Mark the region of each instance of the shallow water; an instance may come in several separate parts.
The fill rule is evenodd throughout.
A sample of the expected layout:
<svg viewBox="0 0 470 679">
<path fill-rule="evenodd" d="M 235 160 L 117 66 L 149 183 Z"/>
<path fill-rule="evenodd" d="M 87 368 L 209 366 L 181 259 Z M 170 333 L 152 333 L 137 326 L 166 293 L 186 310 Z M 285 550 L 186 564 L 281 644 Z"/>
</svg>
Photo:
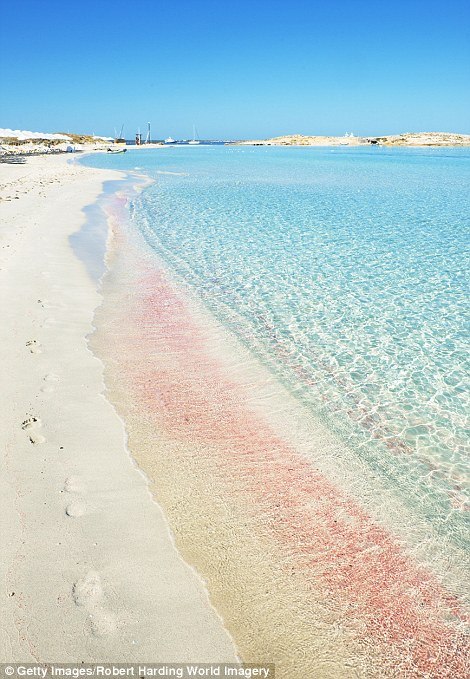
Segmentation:
<svg viewBox="0 0 470 679">
<path fill-rule="evenodd" d="M 91 156 L 89 163 L 128 170 L 131 188 L 139 171 L 153 176 L 155 183 L 138 194 L 125 183 L 118 192 L 103 196 L 102 206 L 112 233 L 92 349 L 105 362 L 107 393 L 125 421 L 130 452 L 149 479 L 152 492 L 164 510 L 181 555 L 203 575 L 212 600 L 246 662 L 265 659 L 276 663 L 276 674 L 284 679 L 409 676 L 457 679 L 467 675 L 470 650 L 466 633 L 466 571 L 464 421 L 464 297 L 466 192 L 469 164 L 466 151 L 359 149 L 250 149 L 233 147 L 131 151 L 124 157 Z"/>
<path fill-rule="evenodd" d="M 468 501 L 468 364 L 467 360 L 468 296 L 468 261 L 470 153 L 465 149 L 290 149 L 231 147 L 132 151 L 120 158 L 98 155 L 87 158 L 87 164 L 140 171 L 156 179 L 133 203 L 133 219 L 150 244 L 195 291 L 219 320 L 229 328 L 372 469 L 411 506 L 462 546 L 465 542 Z"/>
</svg>

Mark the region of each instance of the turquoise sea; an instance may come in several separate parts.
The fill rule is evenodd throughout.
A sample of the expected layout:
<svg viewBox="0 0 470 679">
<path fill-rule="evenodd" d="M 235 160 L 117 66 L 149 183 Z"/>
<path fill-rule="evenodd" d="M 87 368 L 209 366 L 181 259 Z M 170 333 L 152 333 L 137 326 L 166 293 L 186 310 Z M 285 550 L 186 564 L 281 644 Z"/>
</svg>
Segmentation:
<svg viewBox="0 0 470 679">
<path fill-rule="evenodd" d="M 156 180 L 132 202 L 132 219 L 151 247 L 187 282 L 212 313 L 259 357 L 295 395 L 407 504 L 460 547 L 468 540 L 469 479 L 468 288 L 470 216 L 470 149 L 285 148 L 198 146 L 135 151 L 116 156 L 94 154 L 85 158 L 85 164 L 146 174 Z"/>
</svg>

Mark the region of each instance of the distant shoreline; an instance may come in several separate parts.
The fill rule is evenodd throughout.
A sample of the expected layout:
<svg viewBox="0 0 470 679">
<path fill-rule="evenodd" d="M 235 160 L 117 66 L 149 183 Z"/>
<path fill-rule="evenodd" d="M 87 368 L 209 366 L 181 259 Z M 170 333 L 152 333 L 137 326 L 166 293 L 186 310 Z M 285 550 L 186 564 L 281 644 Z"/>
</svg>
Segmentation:
<svg viewBox="0 0 470 679">
<path fill-rule="evenodd" d="M 441 132 L 421 132 L 395 135 L 367 136 L 346 135 L 342 136 L 310 135 L 295 134 L 263 139 L 241 140 L 208 140 L 201 142 L 201 146 L 213 144 L 232 146 L 251 146 L 328 147 L 332 146 L 346 147 L 369 146 L 402 147 L 470 147 L 470 134 L 447 133 Z M 69 152 L 72 145 L 74 152 L 105 152 L 110 148 L 154 149 L 187 146 L 184 142 L 178 140 L 173 144 L 166 144 L 160 141 L 139 145 L 132 144 L 132 140 L 127 140 L 125 144 L 101 139 L 93 139 L 80 135 L 74 135 L 73 142 L 61 140 L 53 140 L 38 138 L 16 140 L 12 138 L 0 137 L 0 162 L 9 162 L 8 158 L 22 158 L 33 155 L 55 155 Z"/>
<path fill-rule="evenodd" d="M 407 133 L 396 135 L 368 136 L 345 135 L 341 137 L 337 136 L 328 136 L 288 135 L 266 139 L 234 142 L 235 145 L 276 146 L 291 146 L 295 147 L 302 146 L 368 146 L 419 147 L 433 147 L 448 146 L 463 147 L 470 146 L 470 135 L 434 132 L 424 133 Z"/>
</svg>

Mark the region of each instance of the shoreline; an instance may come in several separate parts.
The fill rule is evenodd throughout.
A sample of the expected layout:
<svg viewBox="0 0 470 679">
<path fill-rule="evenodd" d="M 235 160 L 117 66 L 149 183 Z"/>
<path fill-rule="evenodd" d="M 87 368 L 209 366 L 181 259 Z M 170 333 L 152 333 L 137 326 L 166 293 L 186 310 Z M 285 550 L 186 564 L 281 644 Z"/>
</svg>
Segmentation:
<svg viewBox="0 0 470 679">
<path fill-rule="evenodd" d="M 377 146 L 383 148 L 405 148 L 409 149 L 442 148 L 456 149 L 470 147 L 470 134 L 434 132 L 420 132 L 389 135 L 367 135 L 357 136 L 352 134 L 343 136 L 290 134 L 271 138 L 253 139 L 225 140 L 222 145 L 229 146 L 247 146 L 305 148 L 352 148 Z M 31 140 L 17 144 L 13 144 L 8 140 L 0 139 L 0 161 L 9 163 L 22 162 L 24 158 L 48 155 L 64 155 L 69 142 L 64 142 L 51 147 L 43 144 L 40 140 Z M 167 144 L 161 141 L 141 144 L 116 144 L 112 142 L 86 142 L 79 142 L 76 150 L 81 158 L 96 153 L 106 153 L 110 147 L 115 150 L 149 150 L 177 148 L 192 148 L 186 143 Z M 214 142 L 202 143 L 198 147 L 211 146 Z M 221 145 L 218 140 L 215 145 Z"/>
<path fill-rule="evenodd" d="M 409 673 L 414 663 L 424 671 L 434 672 L 433 662 L 448 663 L 448 676 L 461 676 L 460 658 L 452 657 L 452 633 L 440 616 L 449 603 L 457 619 L 462 613 L 457 602 L 432 570 L 424 567 L 430 557 L 437 572 L 442 566 L 447 586 L 452 579 L 445 553 L 437 558 L 434 541 L 426 540 L 426 525 L 406 520 L 406 509 L 394 506 L 390 497 L 382 497 L 380 507 L 368 505 L 372 497 L 359 470 L 342 469 L 353 483 L 355 498 L 347 497 L 338 468 L 335 476 L 328 456 L 334 445 L 316 425 L 308 429 L 294 406 L 285 417 L 287 423 L 276 422 L 280 402 L 286 403 L 286 394 L 276 396 L 277 383 L 191 293 L 189 286 L 175 277 L 170 265 L 155 254 L 129 221 L 122 204 L 110 212 L 114 235 L 110 265 L 92 347 L 98 355 L 107 356 L 105 377 L 110 396 L 127 425 L 131 454 L 150 479 L 152 492 L 164 508 L 182 554 L 207 581 L 211 598 L 233 635 L 245 662 L 255 659 L 274 661 L 280 677 L 346 677 L 351 666 L 359 677 L 390 676 L 394 666 Z M 344 571 L 352 583 L 328 578 L 323 590 L 314 584 L 321 575 L 337 568 L 327 553 L 348 554 L 352 562 L 365 551 L 370 553 L 368 571 Z M 420 640 L 411 660 L 404 651 L 413 625 Z M 427 638 L 437 656 L 432 662 L 418 647 Z M 426 621 L 411 591 L 427 602 Z M 309 543 L 313 534 L 319 536 L 320 554 Z M 295 423 L 297 442 L 287 430 L 289 421 Z M 383 602 L 377 610 L 370 600 L 376 595 Z M 407 525 L 413 525 L 412 539 L 408 541 Z M 381 619 L 392 627 L 384 634 Z M 375 583 L 384 578 L 382 592 Z M 363 609 L 357 616 L 346 612 Z M 462 573 L 457 573 L 456 582 L 462 582 Z M 371 626 L 363 637 L 364 624 Z"/>
<path fill-rule="evenodd" d="M 12 224 L 1 246 L 2 315 L 11 325 L 1 337 L 12 382 L 1 403 L 5 420 L 8 480 L 0 504 L 8 538 L 4 635 L 0 642 L 2 660 L 38 660 L 218 662 L 236 660 L 233 638 L 245 662 L 277 662 L 276 674 L 284 679 L 395 676 L 394 672 L 436 671 L 436 661 L 444 668 L 439 676 L 459 677 L 466 658 L 451 653 L 463 615 L 443 554 L 439 559 L 431 539 L 419 549 L 425 525 L 413 525 L 413 539 L 407 542 L 405 515 L 386 497 L 376 508 L 360 470 L 332 465 L 333 440 L 301 411 L 264 366 L 228 331 L 154 253 L 130 221 L 129 201 L 137 195 L 132 173 L 100 170 L 68 163 L 62 155 L 7 168 L 13 178 L 26 171 L 29 193 L 5 204 Z M 96 239 L 106 238 L 106 274 L 89 272 L 68 243 L 70 235 L 96 254 Z M 445 574 L 449 592 L 426 562 Z M 418 643 L 412 651 L 406 646 L 412 629 Z M 103 191 L 103 181 L 116 181 L 109 192 Z M 359 561 L 364 551 L 370 553 L 365 566 Z M 357 563 L 357 574 L 344 559 Z M 458 584 L 458 561 L 453 559 Z"/>
<path fill-rule="evenodd" d="M 343 136 L 290 134 L 267 139 L 249 140 L 241 141 L 234 143 L 240 145 L 272 146 L 317 147 L 335 146 L 348 147 L 369 146 L 417 148 L 427 148 L 450 147 L 457 148 L 470 146 L 470 134 L 434 132 L 421 132 L 419 133 L 407 133 L 391 135 L 362 135 L 358 136 L 351 134 Z"/>
<path fill-rule="evenodd" d="M 31 158 L 25 165 L 1 165 L 2 205 L 1 257 L 2 369 L 8 380 L 1 396 L 3 460 L 1 505 L 4 546 L 1 565 L 2 583 L 0 657 L 3 662 L 57 662 L 76 661 L 230 662 L 237 659 L 233 644 L 209 600 L 202 581 L 176 551 L 164 516 L 150 494 L 146 480 L 129 455 L 125 426 L 106 396 L 102 363 L 90 352 L 88 336 L 94 331 L 93 316 L 102 299 L 95 283 L 70 246 L 69 236 L 79 233 L 86 222 L 84 210 L 102 196 L 103 181 L 122 179 L 122 172 L 96 170 L 67 162 L 71 156 Z"/>
</svg>

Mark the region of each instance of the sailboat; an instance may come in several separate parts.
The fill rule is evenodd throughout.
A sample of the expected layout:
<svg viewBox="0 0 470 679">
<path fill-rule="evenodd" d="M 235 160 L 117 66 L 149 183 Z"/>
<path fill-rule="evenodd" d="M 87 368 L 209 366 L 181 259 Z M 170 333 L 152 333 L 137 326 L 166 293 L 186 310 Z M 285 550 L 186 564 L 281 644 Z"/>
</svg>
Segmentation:
<svg viewBox="0 0 470 679">
<path fill-rule="evenodd" d="M 193 136 L 192 140 L 191 140 L 187 143 L 191 145 L 196 145 L 200 144 L 200 142 L 197 138 L 197 133 L 195 125 L 193 125 Z"/>
<path fill-rule="evenodd" d="M 114 143 L 117 144 L 126 144 L 126 141 L 123 135 L 124 125 L 123 123 L 120 130 L 119 136 L 117 136 L 116 129 L 115 130 L 115 136 Z"/>
</svg>

